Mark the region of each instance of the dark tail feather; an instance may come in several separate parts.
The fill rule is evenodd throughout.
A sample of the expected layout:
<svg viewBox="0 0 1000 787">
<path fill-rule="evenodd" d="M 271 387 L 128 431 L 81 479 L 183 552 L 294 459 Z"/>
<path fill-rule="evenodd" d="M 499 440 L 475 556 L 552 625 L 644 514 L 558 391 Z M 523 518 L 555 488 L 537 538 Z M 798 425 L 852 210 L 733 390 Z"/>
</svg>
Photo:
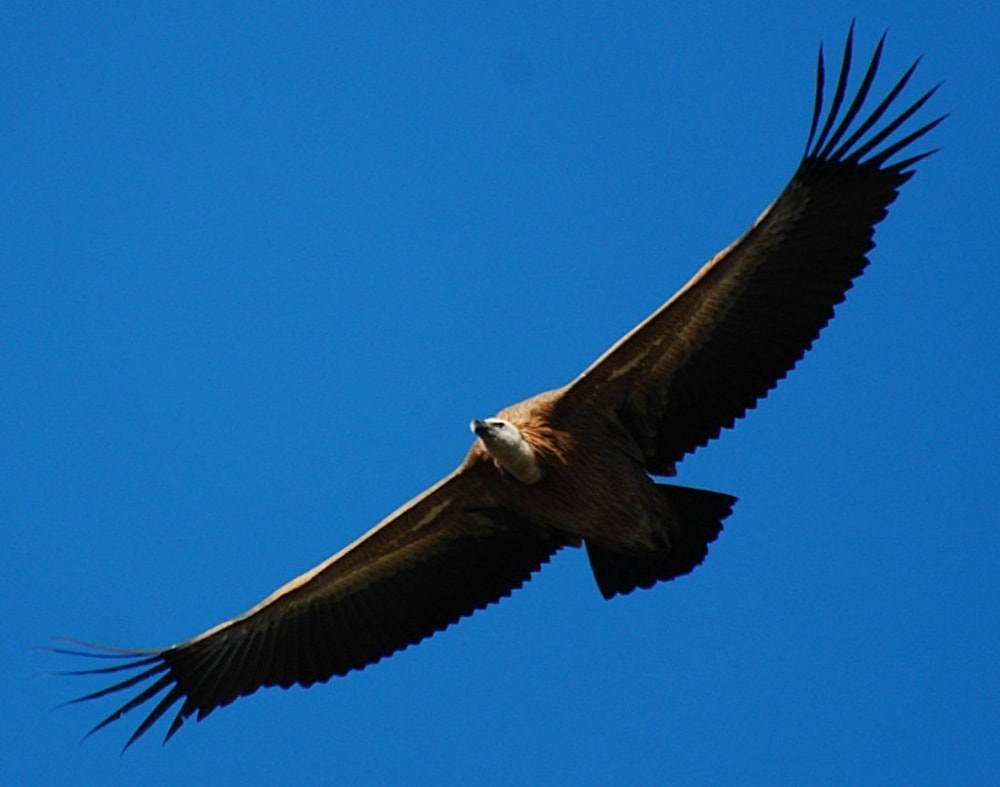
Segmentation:
<svg viewBox="0 0 1000 787">
<path fill-rule="evenodd" d="M 607 600 L 618 594 L 627 594 L 638 588 L 648 589 L 659 581 L 669 580 L 690 572 L 703 561 L 708 551 L 708 544 L 715 540 L 723 528 L 722 522 L 731 512 L 737 498 L 722 493 L 659 483 L 667 507 L 673 514 L 672 519 L 678 524 L 672 529 L 670 547 L 659 552 L 643 554 L 622 554 L 586 541 L 588 557 L 600 592 Z"/>
</svg>

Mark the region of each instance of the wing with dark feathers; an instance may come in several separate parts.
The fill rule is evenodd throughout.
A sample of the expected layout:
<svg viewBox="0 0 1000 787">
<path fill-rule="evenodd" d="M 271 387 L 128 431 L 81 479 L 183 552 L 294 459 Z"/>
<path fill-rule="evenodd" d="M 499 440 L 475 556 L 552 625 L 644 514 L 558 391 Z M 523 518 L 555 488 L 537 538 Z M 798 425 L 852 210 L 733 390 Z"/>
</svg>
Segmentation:
<svg viewBox="0 0 1000 787">
<path fill-rule="evenodd" d="M 885 36 L 880 40 L 853 99 L 842 114 L 852 56 L 852 25 L 829 112 L 823 116 L 824 64 L 820 48 L 815 107 L 804 156 L 790 183 L 747 233 L 710 261 L 669 301 L 607 352 L 566 389 L 561 405 L 573 410 L 586 406 L 615 412 L 634 438 L 650 473 L 672 475 L 676 461 L 714 438 L 753 408 L 802 358 L 868 263 L 866 254 L 873 246 L 874 227 L 885 217 L 900 188 L 913 174 L 913 164 L 935 151 L 923 152 L 890 164 L 890 160 L 944 120 L 942 116 L 890 143 L 886 140 L 923 107 L 938 88 L 931 89 L 898 114 L 892 107 L 917 67 L 915 62 L 873 110 L 862 113 L 880 62 Z"/>
<path fill-rule="evenodd" d="M 112 685 L 72 701 L 81 702 L 132 689 L 139 693 L 90 730 L 91 734 L 159 696 L 156 704 L 127 741 L 126 749 L 177 703 L 181 704 L 164 737 L 167 741 L 192 714 L 199 721 L 214 710 L 265 686 L 308 686 L 368 665 L 421 640 L 520 588 L 566 541 L 565 537 L 543 531 L 504 509 L 492 507 L 474 472 L 467 469 L 446 479 L 386 519 L 359 540 L 319 566 L 285 585 L 253 609 L 188 641 L 161 651 L 116 651 L 100 648 L 65 653 L 123 659 L 121 663 L 68 674 L 129 675 Z"/>
</svg>

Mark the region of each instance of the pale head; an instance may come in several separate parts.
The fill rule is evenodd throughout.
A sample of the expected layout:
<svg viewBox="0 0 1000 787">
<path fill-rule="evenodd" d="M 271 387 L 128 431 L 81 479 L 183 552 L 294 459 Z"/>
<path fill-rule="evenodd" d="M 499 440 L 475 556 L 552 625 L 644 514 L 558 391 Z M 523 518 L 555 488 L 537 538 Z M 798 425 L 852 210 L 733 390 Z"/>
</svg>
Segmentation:
<svg viewBox="0 0 1000 787">
<path fill-rule="evenodd" d="M 514 424 L 506 420 L 498 418 L 474 419 L 470 424 L 470 428 L 482 442 L 487 451 L 501 468 L 523 483 L 534 483 L 541 480 L 543 474 L 535 451 Z"/>
</svg>

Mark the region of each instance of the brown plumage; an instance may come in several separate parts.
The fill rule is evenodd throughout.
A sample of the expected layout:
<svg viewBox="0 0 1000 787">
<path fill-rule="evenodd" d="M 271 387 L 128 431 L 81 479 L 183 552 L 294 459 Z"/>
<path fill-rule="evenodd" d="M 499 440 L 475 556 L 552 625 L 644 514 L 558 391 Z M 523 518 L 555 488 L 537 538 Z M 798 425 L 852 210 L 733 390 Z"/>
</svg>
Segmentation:
<svg viewBox="0 0 1000 787">
<path fill-rule="evenodd" d="M 129 745 L 174 706 L 180 704 L 165 735 L 168 740 L 191 715 L 199 718 L 263 686 L 308 686 L 371 664 L 510 594 L 563 547 L 585 545 L 599 589 L 606 598 L 688 573 L 702 561 L 736 500 L 732 496 L 661 483 L 651 477 L 673 475 L 678 461 L 728 428 L 764 397 L 807 351 L 868 261 L 875 228 L 925 152 L 893 163 L 889 160 L 938 124 L 941 117 L 890 143 L 886 140 L 930 99 L 933 89 L 889 120 L 886 114 L 914 72 L 915 63 L 866 117 L 861 114 L 879 63 L 884 40 L 880 40 L 855 95 L 843 113 L 852 43 L 850 33 L 829 112 L 822 113 L 824 70 L 820 51 L 816 100 L 806 152 L 790 183 L 747 233 L 706 264 L 688 284 L 569 385 L 505 409 L 498 418 L 472 422 L 477 439 L 459 468 L 330 559 L 285 585 L 254 608 L 187 641 L 163 650 L 87 653 L 126 661 L 84 672 L 130 676 L 77 702 L 133 688 L 138 694 L 96 726 L 94 732 L 142 704 L 157 701 L 125 746 Z"/>
</svg>

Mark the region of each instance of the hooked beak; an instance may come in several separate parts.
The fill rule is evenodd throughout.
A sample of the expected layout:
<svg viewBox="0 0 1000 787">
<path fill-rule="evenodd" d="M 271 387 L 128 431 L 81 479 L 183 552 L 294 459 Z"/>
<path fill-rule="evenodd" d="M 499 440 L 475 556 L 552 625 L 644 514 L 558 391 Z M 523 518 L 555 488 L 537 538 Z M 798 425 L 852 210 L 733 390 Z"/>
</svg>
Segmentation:
<svg viewBox="0 0 1000 787">
<path fill-rule="evenodd" d="M 475 419 L 470 422 L 470 430 L 481 438 L 490 432 L 490 425 L 484 421 L 479 419 Z"/>
</svg>

